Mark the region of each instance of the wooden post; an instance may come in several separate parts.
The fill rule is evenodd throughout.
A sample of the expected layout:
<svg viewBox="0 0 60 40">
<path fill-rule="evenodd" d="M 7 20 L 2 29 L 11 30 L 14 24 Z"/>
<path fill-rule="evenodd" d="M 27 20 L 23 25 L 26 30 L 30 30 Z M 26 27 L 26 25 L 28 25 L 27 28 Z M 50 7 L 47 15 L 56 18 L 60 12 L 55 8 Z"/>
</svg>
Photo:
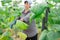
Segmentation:
<svg viewBox="0 0 60 40">
<path fill-rule="evenodd" d="M 42 31 L 46 29 L 47 31 L 47 27 L 48 17 L 48 13 L 50 13 L 50 8 L 48 7 L 47 6 L 45 16 L 42 21 Z"/>
</svg>

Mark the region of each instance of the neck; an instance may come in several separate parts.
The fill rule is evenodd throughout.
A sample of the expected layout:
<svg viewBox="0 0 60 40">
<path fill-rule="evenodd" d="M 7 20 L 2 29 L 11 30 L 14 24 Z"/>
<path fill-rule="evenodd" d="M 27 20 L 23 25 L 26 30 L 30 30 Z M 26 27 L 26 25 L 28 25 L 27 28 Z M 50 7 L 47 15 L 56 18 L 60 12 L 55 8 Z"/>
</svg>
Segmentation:
<svg viewBox="0 0 60 40">
<path fill-rule="evenodd" d="M 30 9 L 25 9 L 25 13 L 27 13 L 29 10 Z"/>
<path fill-rule="evenodd" d="M 28 8 L 24 9 L 27 11 L 30 9 Z"/>
</svg>

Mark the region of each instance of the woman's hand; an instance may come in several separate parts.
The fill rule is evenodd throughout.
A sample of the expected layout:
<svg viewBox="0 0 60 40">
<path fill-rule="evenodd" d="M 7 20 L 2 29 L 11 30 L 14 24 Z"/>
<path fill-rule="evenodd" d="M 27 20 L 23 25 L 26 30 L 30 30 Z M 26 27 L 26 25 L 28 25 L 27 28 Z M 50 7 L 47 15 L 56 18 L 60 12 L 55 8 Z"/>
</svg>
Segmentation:
<svg viewBox="0 0 60 40">
<path fill-rule="evenodd" d="M 23 18 L 19 19 L 22 21 L 23 21 Z"/>
</svg>

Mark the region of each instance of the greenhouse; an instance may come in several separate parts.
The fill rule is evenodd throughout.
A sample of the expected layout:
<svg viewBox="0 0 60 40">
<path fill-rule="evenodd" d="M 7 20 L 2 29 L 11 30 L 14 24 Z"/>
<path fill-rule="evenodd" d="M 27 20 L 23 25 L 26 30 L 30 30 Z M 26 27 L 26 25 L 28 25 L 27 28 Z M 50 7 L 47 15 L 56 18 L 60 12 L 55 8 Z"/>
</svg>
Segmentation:
<svg viewBox="0 0 60 40">
<path fill-rule="evenodd" d="M 0 40 L 60 40 L 60 0 L 0 0 Z"/>
</svg>

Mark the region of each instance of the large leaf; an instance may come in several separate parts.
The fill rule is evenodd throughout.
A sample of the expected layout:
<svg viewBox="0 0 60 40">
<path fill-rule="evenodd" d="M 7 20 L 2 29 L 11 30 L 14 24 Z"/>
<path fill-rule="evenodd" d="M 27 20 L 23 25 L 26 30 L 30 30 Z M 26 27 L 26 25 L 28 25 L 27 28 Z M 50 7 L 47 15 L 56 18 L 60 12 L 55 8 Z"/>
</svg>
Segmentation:
<svg viewBox="0 0 60 40">
<path fill-rule="evenodd" d="M 52 31 L 53 30 L 57 32 L 58 31 L 60 31 L 60 24 L 53 24 L 48 28 Z"/>
<path fill-rule="evenodd" d="M 60 37 L 60 32 L 49 31 L 47 34 L 47 40 L 58 40 Z"/>
<path fill-rule="evenodd" d="M 52 0 L 55 1 L 53 2 L 60 3 L 60 0 Z"/>
<path fill-rule="evenodd" d="M 59 3 L 60 3 L 60 0 L 46 0 L 49 2 L 54 1 L 52 2 Z"/>
<path fill-rule="evenodd" d="M 40 38 L 39 40 L 47 40 L 47 34 L 48 32 L 49 31 L 45 30 L 41 33 Z"/>
<path fill-rule="evenodd" d="M 18 19 L 16 23 L 17 24 L 13 25 L 21 30 L 26 30 L 28 28 L 28 24 L 25 23 L 19 20 Z"/>
<path fill-rule="evenodd" d="M 32 10 L 33 13 L 35 13 L 35 15 L 33 15 L 32 19 L 37 18 L 39 18 L 42 13 L 43 13 L 46 8 L 46 5 L 40 4 L 33 6 L 31 10 Z"/>
<path fill-rule="evenodd" d="M 10 29 L 6 29 L 6 32 L 5 32 L 1 35 L 0 40 L 14 40 L 11 38 L 12 32 L 11 34 Z"/>
<path fill-rule="evenodd" d="M 3 30 L 0 28 L 0 35 L 4 34 L 3 33 Z"/>
<path fill-rule="evenodd" d="M 48 19 L 50 24 L 60 24 L 60 9 L 59 11 L 60 7 L 57 8 L 59 9 L 55 8 L 50 9 L 50 11 Z"/>
<path fill-rule="evenodd" d="M 5 5 L 3 4 L 8 3 L 12 1 L 13 0 L 2 0 L 2 5 Z"/>
</svg>

